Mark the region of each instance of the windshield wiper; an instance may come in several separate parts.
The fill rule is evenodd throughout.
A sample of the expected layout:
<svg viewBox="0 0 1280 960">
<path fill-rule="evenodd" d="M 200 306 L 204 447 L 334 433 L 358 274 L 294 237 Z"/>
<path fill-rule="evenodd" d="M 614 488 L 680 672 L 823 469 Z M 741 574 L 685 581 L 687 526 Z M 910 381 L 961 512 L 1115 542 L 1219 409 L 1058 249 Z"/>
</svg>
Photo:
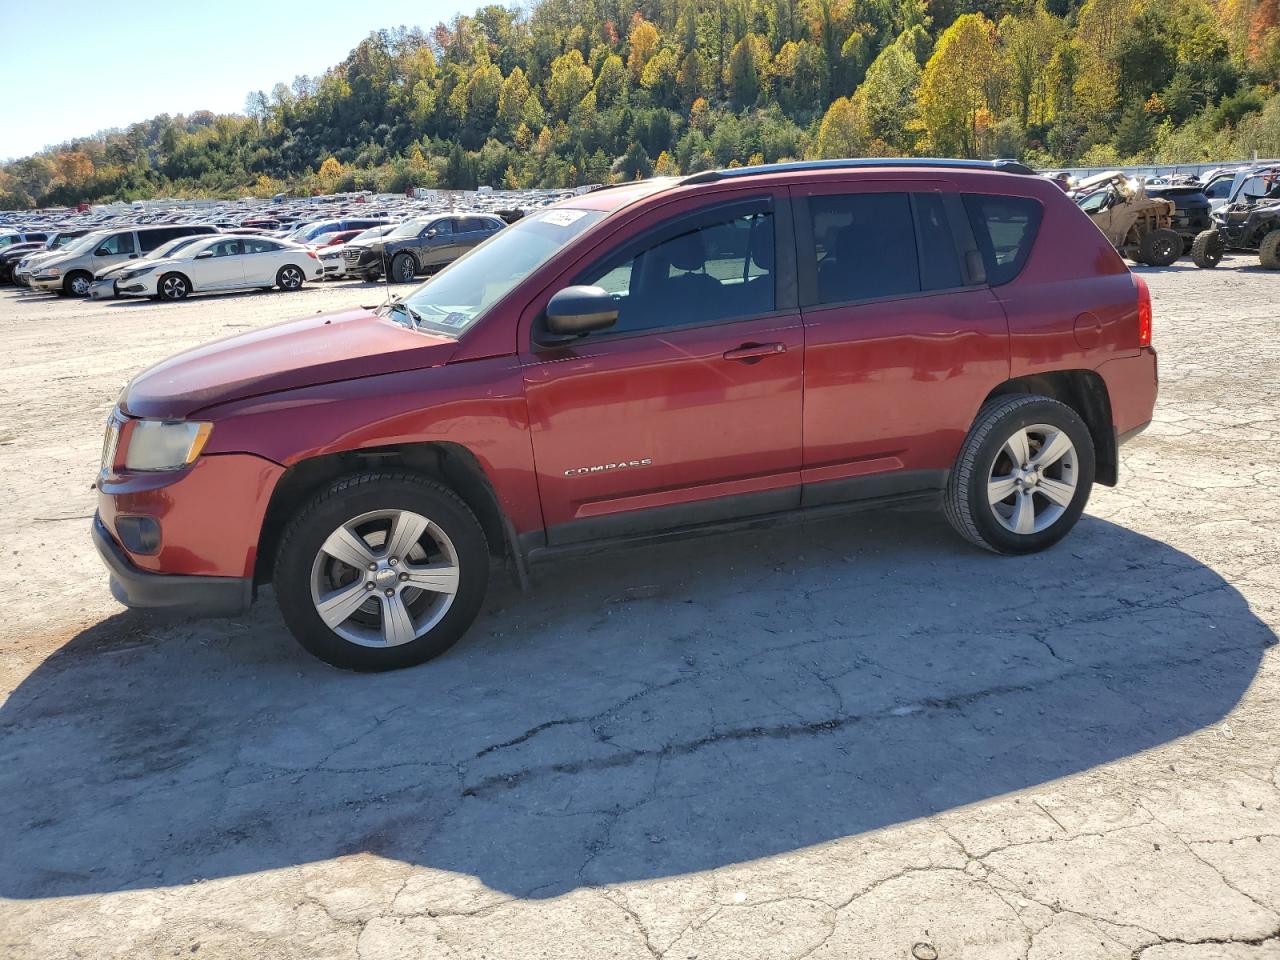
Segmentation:
<svg viewBox="0 0 1280 960">
<path fill-rule="evenodd" d="M 411 326 L 416 330 L 423 321 L 422 315 L 408 305 L 403 300 L 397 299 L 392 301 L 388 306 L 391 311 L 400 311 L 410 318 Z"/>
</svg>

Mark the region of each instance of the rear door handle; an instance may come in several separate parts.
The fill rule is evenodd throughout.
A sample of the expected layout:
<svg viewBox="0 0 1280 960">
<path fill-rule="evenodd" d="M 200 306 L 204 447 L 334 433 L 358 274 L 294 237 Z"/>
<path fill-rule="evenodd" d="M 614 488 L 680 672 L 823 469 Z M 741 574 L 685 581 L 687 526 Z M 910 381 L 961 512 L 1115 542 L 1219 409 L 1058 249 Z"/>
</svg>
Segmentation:
<svg viewBox="0 0 1280 960">
<path fill-rule="evenodd" d="M 761 344 L 753 343 L 746 343 L 735 349 L 729 350 L 723 353 L 723 359 L 750 363 L 754 363 L 765 357 L 786 352 L 786 346 L 779 342 Z"/>
</svg>

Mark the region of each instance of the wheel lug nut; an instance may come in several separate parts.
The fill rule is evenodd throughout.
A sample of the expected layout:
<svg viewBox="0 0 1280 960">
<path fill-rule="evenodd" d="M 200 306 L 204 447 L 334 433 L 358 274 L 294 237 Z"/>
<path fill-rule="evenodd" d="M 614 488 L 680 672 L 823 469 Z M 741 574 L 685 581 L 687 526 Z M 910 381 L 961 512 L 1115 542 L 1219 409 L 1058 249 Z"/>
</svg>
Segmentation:
<svg viewBox="0 0 1280 960">
<path fill-rule="evenodd" d="M 376 587 L 372 580 L 365 583 L 365 590 L 372 590 Z"/>
<path fill-rule="evenodd" d="M 372 562 L 368 564 L 368 569 L 371 571 L 376 570 L 377 566 L 377 564 L 373 562 Z"/>
<path fill-rule="evenodd" d="M 389 597 L 393 596 L 394 591 L 391 589 L 387 589 L 386 591 L 385 589 L 385 594 L 388 598 Z"/>
<path fill-rule="evenodd" d="M 389 565 L 397 565 L 398 559 L 394 557 L 389 559 Z"/>
<path fill-rule="evenodd" d="M 403 582 L 409 580 L 409 575 L 403 572 L 399 574 L 399 580 Z"/>
</svg>

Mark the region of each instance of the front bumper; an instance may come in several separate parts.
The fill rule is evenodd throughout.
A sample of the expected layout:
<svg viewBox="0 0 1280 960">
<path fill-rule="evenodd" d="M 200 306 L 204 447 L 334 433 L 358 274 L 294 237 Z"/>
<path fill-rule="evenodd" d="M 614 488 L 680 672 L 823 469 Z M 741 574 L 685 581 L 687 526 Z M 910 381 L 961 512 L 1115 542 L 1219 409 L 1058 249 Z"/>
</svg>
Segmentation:
<svg viewBox="0 0 1280 960">
<path fill-rule="evenodd" d="M 112 279 L 104 279 L 100 280 L 96 280 L 89 286 L 89 295 L 90 299 L 98 300 L 105 299 L 115 299 L 118 295 L 116 288 L 116 281 Z"/>
<path fill-rule="evenodd" d="M 63 281 L 63 277 L 47 278 L 40 278 L 32 276 L 29 282 L 29 286 L 33 289 L 45 292 L 57 292 L 62 289 Z"/>
<path fill-rule="evenodd" d="M 94 544 L 110 573 L 110 588 L 116 600 L 129 607 L 167 609 L 192 615 L 211 616 L 230 616 L 241 612 L 249 606 L 253 597 L 253 577 L 231 577 L 163 574 L 144 571 L 133 565 L 122 547 L 114 541 L 100 517 L 95 514 L 92 530 Z"/>
</svg>

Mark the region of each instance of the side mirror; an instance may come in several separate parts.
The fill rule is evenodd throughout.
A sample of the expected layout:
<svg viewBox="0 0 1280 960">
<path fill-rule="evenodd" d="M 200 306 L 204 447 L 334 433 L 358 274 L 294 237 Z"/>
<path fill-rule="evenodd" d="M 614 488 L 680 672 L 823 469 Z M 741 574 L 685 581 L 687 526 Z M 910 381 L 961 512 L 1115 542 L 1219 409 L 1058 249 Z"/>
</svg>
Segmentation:
<svg viewBox="0 0 1280 960">
<path fill-rule="evenodd" d="M 559 290 L 548 302 L 545 313 L 547 329 L 551 335 L 542 339 L 548 345 L 566 342 L 594 331 L 608 328 L 616 322 L 619 314 L 618 304 L 611 295 L 598 286 L 575 285 Z"/>
<path fill-rule="evenodd" d="M 209 250 L 205 250 L 200 252 L 196 254 L 195 259 L 208 259 L 214 257 L 213 251 Z"/>
<path fill-rule="evenodd" d="M 435 228 L 432 228 L 427 230 L 424 234 L 424 238 L 431 239 L 437 236 L 438 232 Z"/>
<path fill-rule="evenodd" d="M 105 245 L 99 247 L 95 250 L 94 255 L 99 257 L 104 256 L 110 255 L 109 249 Z"/>
</svg>

